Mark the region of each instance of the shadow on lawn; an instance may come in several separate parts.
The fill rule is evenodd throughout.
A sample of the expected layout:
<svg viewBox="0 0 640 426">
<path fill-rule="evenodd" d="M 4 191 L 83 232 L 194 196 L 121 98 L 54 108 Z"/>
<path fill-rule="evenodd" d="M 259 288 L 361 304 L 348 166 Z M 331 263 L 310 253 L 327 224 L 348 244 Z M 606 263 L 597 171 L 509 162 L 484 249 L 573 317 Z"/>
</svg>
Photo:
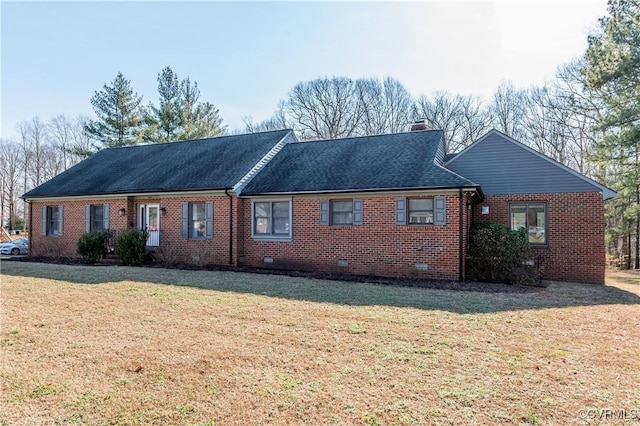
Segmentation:
<svg viewBox="0 0 640 426">
<path fill-rule="evenodd" d="M 303 301 L 354 306 L 381 306 L 404 307 L 425 310 L 439 310 L 457 313 L 488 313 L 504 311 L 561 307 L 619 304 L 633 305 L 640 304 L 640 295 L 611 286 L 552 282 L 546 288 L 516 287 L 497 284 L 459 283 L 416 281 L 405 282 L 408 286 L 399 281 L 383 280 L 378 283 L 330 280 L 280 274 L 251 273 L 232 271 L 183 270 L 158 268 L 68 265 L 22 261 L 3 261 L 0 271 L 3 275 L 41 278 L 80 284 L 102 284 L 127 281 L 189 287 Z"/>
</svg>

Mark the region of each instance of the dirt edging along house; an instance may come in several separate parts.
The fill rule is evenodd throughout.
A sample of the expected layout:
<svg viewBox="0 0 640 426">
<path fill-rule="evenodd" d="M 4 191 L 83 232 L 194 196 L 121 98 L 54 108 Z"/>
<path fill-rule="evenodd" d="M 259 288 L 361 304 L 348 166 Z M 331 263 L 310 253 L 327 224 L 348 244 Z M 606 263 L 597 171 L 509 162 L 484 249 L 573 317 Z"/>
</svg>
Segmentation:
<svg viewBox="0 0 640 426">
<path fill-rule="evenodd" d="M 36 256 L 76 256 L 76 243 L 83 233 L 96 229 L 108 229 L 117 233 L 133 226 L 149 230 L 148 247 L 164 258 L 190 263 L 324 271 L 363 275 L 451 280 L 463 280 L 468 233 L 471 224 L 482 219 L 495 221 L 516 228 L 525 227 L 547 279 L 604 283 L 604 200 L 615 196 L 614 192 L 493 129 L 457 155 L 446 154 L 441 131 L 429 130 L 332 140 L 298 142 L 290 129 L 171 143 L 105 149 L 23 195 L 30 205 L 31 253 Z"/>
</svg>

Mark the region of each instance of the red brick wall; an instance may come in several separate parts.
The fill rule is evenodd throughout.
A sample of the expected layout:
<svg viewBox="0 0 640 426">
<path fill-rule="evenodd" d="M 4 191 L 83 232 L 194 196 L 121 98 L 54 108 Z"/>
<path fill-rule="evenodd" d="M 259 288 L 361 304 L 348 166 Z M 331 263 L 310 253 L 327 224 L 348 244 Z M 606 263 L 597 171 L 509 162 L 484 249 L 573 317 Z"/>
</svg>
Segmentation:
<svg viewBox="0 0 640 426">
<path fill-rule="evenodd" d="M 293 233 L 291 241 L 263 241 L 251 238 L 251 200 L 240 200 L 244 205 L 242 221 L 245 231 L 241 239 L 240 256 L 243 263 L 250 266 L 333 272 L 354 274 L 398 277 L 402 276 L 452 280 L 458 279 L 459 265 L 459 236 L 458 195 L 449 195 L 447 199 L 447 222 L 445 226 L 425 225 L 396 225 L 395 214 L 395 197 L 373 197 L 363 199 L 363 225 L 341 226 L 320 225 L 320 198 L 293 197 Z M 274 263 L 264 264 L 264 257 L 271 257 Z M 416 269 L 416 264 L 426 265 L 426 270 Z M 337 261 L 346 261 L 347 266 L 339 266 Z"/>
<path fill-rule="evenodd" d="M 229 229 L 229 198 L 224 196 L 208 196 L 165 198 L 135 198 L 136 209 L 141 204 L 158 204 L 166 209 L 166 213 L 160 216 L 160 247 L 153 249 L 157 256 L 164 256 L 169 261 L 173 260 L 198 265 L 224 265 L 228 263 L 229 253 L 228 239 Z M 213 239 L 184 239 L 181 235 L 181 202 L 207 202 L 213 202 Z"/>
<path fill-rule="evenodd" d="M 137 209 L 140 204 L 158 204 L 166 209 L 166 214 L 160 216 L 160 247 L 155 249 L 158 255 L 173 259 L 177 261 L 204 265 L 211 264 L 224 265 L 229 263 L 229 197 L 223 196 L 207 196 L 171 198 L 138 198 L 134 199 L 86 200 L 42 203 L 38 202 L 31 203 L 33 207 L 31 243 L 33 256 L 62 257 L 78 257 L 76 251 L 77 241 L 84 232 L 84 207 L 89 204 L 110 204 L 110 230 L 121 231 L 137 224 Z M 205 202 L 212 201 L 214 205 L 213 239 L 182 239 L 181 234 L 181 202 Z M 43 205 L 48 206 L 63 205 L 63 236 L 41 236 L 41 209 Z M 120 216 L 119 211 L 121 207 L 126 209 L 126 216 Z M 233 201 L 237 205 L 237 198 Z"/>
<path fill-rule="evenodd" d="M 271 267 L 397 277 L 402 276 L 438 279 L 458 279 L 459 266 L 458 196 L 447 196 L 447 226 L 395 226 L 395 197 L 373 197 L 364 199 L 363 226 L 328 226 L 319 224 L 319 198 L 293 198 L 293 238 L 289 241 L 262 241 L 251 238 L 251 200 L 233 198 L 232 264 L 239 263 L 257 267 Z M 599 193 L 574 193 L 570 194 L 538 194 L 503 196 L 487 196 L 483 203 L 474 207 L 474 220 L 489 220 L 509 225 L 509 203 L 522 202 L 543 202 L 547 204 L 548 246 L 533 248 L 546 279 L 604 283 L 604 204 Z M 110 205 L 110 229 L 122 231 L 136 222 L 137 206 L 142 203 L 159 204 L 167 210 L 161 218 L 161 246 L 157 253 L 187 263 L 229 265 L 230 230 L 229 225 L 229 197 L 222 195 L 176 198 L 112 199 L 107 201 Z M 104 204 L 102 199 L 32 204 L 32 255 L 55 257 L 76 257 L 76 243 L 84 231 L 84 206 L 88 204 Z M 210 240 L 181 239 L 181 216 L 180 205 L 182 201 L 195 202 L 214 201 L 214 237 Z M 41 236 L 41 207 L 48 206 L 64 205 L 63 236 Z M 467 230 L 471 222 L 466 202 L 463 211 L 463 226 Z M 489 206 L 489 215 L 480 215 L 481 206 Z M 272 257 L 273 264 L 264 264 L 264 257 Z M 125 216 L 118 215 L 120 207 L 128 210 Z M 416 264 L 426 265 L 426 270 L 417 269 Z M 346 261 L 347 266 L 339 266 L 337 261 Z M 468 232 L 464 232 L 464 251 Z"/>
<path fill-rule="evenodd" d="M 509 226 L 509 203 L 530 202 L 544 202 L 547 206 L 547 218 L 548 246 L 534 247 L 536 258 L 542 268 L 544 279 L 597 283 L 604 283 L 605 260 L 604 229 L 605 231 L 604 204 L 601 193 L 586 193 L 540 194 L 527 194 L 503 196 L 489 195 L 481 204 L 474 207 L 474 221 L 489 220 Z M 483 215 L 479 212 L 482 206 L 489 206 L 489 214 Z"/>
<path fill-rule="evenodd" d="M 96 199 L 69 201 L 35 202 L 31 203 L 32 212 L 30 233 L 31 255 L 49 257 L 78 257 L 76 251 L 77 243 L 85 228 L 85 205 L 110 204 L 109 218 L 111 229 L 127 229 L 127 216 L 119 216 L 120 208 L 127 208 L 127 198 L 112 199 L 108 201 Z M 52 236 L 42 235 L 42 206 L 63 206 L 63 234 L 59 236 Z"/>
</svg>

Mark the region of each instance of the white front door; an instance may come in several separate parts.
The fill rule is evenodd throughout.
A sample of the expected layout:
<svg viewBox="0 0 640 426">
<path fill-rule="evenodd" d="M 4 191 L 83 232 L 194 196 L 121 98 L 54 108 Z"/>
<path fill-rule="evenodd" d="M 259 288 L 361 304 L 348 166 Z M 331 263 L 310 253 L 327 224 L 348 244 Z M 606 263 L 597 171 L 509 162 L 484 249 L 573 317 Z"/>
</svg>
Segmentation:
<svg viewBox="0 0 640 426">
<path fill-rule="evenodd" d="M 157 204 L 142 204 L 138 206 L 138 229 L 145 229 L 148 231 L 147 244 L 148 247 L 155 247 L 159 246 L 160 226 L 160 219 L 159 214 L 160 206 Z"/>
</svg>

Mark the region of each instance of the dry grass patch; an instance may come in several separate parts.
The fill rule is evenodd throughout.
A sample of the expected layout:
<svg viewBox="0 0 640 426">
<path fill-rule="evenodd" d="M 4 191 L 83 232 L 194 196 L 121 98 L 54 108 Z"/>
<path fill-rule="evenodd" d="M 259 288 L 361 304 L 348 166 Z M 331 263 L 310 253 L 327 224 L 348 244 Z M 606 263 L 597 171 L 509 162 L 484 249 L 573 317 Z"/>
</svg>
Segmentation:
<svg viewBox="0 0 640 426">
<path fill-rule="evenodd" d="M 280 424 L 612 424 L 612 419 L 582 419 L 578 411 L 590 408 L 592 417 L 607 409 L 640 410 L 640 389 L 638 382 L 640 343 L 640 275 L 611 273 L 606 286 L 555 283 L 520 294 L 461 292 L 225 272 L 189 271 L 117 267 L 92 267 L 3 262 L 0 289 L 0 347 L 2 351 L 0 424 L 18 425 L 51 424 L 131 425 L 164 424 L 191 425 Z"/>
</svg>

